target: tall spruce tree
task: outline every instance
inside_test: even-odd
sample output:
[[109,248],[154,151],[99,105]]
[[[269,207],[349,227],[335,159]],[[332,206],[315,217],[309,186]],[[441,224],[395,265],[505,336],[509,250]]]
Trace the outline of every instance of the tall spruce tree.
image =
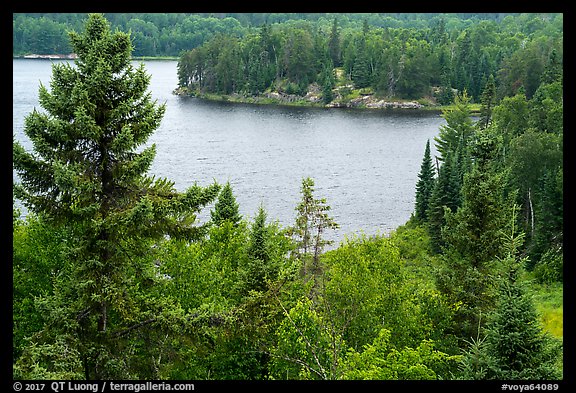
[[428,203],[427,216],[428,229],[431,239],[431,244],[434,251],[438,253],[441,252],[444,245],[444,241],[442,235],[442,229],[446,222],[445,215],[447,211],[454,212],[458,208],[460,201],[460,192],[458,180],[458,176],[454,167],[456,162],[450,151],[444,162],[441,166],[438,176],[433,185]]
[[332,27],[328,41],[328,47],[329,55],[331,59],[334,66],[337,67],[341,65],[341,56],[340,37],[340,33],[337,20],[335,17],[333,21]]
[[519,276],[525,261],[517,256],[517,250],[523,239],[524,234],[515,235],[514,230],[515,215],[512,217],[512,233],[504,235],[506,255],[500,261],[503,270],[497,294],[496,308],[488,316],[488,320],[482,333],[485,337],[479,342],[473,344],[463,357],[461,378],[468,379],[529,380],[554,380],[563,378],[559,363],[562,357],[562,344],[543,330],[533,302]]
[[239,212],[239,205],[234,197],[231,184],[227,182],[222,189],[213,210],[211,212],[211,217],[214,224],[219,225],[226,221],[231,222],[234,226],[238,225],[242,218]]
[[55,277],[53,294],[39,299],[45,321],[44,329],[34,336],[27,351],[15,368],[15,374],[27,379],[54,378],[104,379],[109,378],[159,378],[151,363],[155,356],[161,356],[160,347],[148,342],[149,355],[134,355],[136,347],[144,345],[135,338],[144,328],[146,340],[155,340],[155,331],[174,326],[185,329],[186,317],[176,303],[154,290],[158,278],[153,259],[149,257],[154,243],[168,236],[197,240],[204,232],[204,227],[194,225],[196,213],[216,198],[219,188],[217,183],[205,188],[195,185],[180,194],[171,181],[146,175],[155,157],[155,145],[139,149],[159,126],[165,111],[165,105],[158,105],[147,91],[150,79],[142,64],[136,68],[131,63],[132,44],[129,34],[111,30],[108,22],[102,14],[89,14],[83,33],[70,32],[71,46],[78,57],[73,64],[55,63],[49,90],[40,85],[39,100],[44,112],[34,110],[25,119],[24,133],[32,140],[34,153],[26,151],[19,142],[13,141],[13,166],[20,180],[14,186],[14,194],[31,212],[42,215],[52,224],[66,226],[73,234],[67,246],[67,263]]
[[270,265],[272,257],[270,248],[268,228],[266,224],[267,214],[262,205],[260,205],[258,211],[251,228],[249,242],[247,250],[248,258],[246,269],[245,280],[246,290],[255,290],[262,291],[266,289],[267,285],[266,279],[274,279],[274,269]]
[[417,219],[423,222],[426,222],[428,217],[428,208],[430,199],[435,182],[434,172],[435,172],[434,166],[431,158],[430,147],[430,141],[428,140],[426,144],[423,160],[421,165],[421,169],[418,175],[419,180],[416,185],[416,196],[415,215]]
[[464,339],[475,337],[479,323],[485,323],[482,319],[494,307],[495,291],[494,281],[495,269],[493,261],[502,256],[504,251],[501,232],[508,222],[511,202],[507,199],[514,195],[504,196],[505,180],[503,173],[497,170],[496,158],[498,150],[497,138],[486,130],[481,130],[475,140],[472,151],[473,166],[470,172],[465,175],[462,187],[462,203],[457,211],[452,211],[445,215],[445,224],[441,230],[441,237],[445,249],[443,267],[438,270],[437,283],[438,288],[452,302],[461,304],[455,315],[457,335]]
[[533,302],[523,284],[518,279],[520,267],[512,257],[508,257],[506,262],[513,263],[517,266],[511,266],[508,275],[501,285],[497,295],[497,306],[487,323],[486,351],[489,359],[486,378],[504,380],[554,380],[563,378],[558,365],[561,359],[562,347],[561,343],[543,330]]
[[478,124],[481,129],[487,128],[491,122],[493,107],[494,109],[496,98],[496,87],[494,78],[491,73],[485,85],[481,95],[481,103],[480,118]]
[[439,159],[443,161],[449,152],[454,152],[457,148],[459,144],[467,145],[469,139],[474,133],[474,125],[471,117],[470,102],[470,98],[465,90],[454,98],[454,103],[457,108],[444,111],[442,116],[445,118],[447,124],[440,126],[439,135],[434,138],[436,144],[436,148],[440,155]]

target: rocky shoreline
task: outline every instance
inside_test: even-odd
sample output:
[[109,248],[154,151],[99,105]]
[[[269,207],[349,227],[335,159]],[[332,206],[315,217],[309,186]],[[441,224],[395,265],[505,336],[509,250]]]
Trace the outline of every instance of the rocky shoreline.
[[307,94],[303,96],[274,91],[252,96],[235,93],[229,95],[225,95],[194,93],[190,92],[187,89],[179,88],[174,91],[174,94],[184,96],[191,96],[209,100],[256,104],[268,104],[298,106],[305,106],[331,108],[351,108],[374,109],[400,109],[413,110],[426,108],[424,105],[416,101],[405,101],[389,100],[378,98],[371,94],[361,95],[357,97],[346,100],[338,97],[329,103],[323,104],[321,96],[315,89],[310,89]]

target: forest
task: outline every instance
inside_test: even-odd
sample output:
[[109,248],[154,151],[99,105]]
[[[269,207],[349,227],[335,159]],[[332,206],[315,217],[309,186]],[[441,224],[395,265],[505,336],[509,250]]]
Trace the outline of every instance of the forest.
[[[312,14],[218,14],[14,14],[14,53],[76,53],[74,64],[54,63],[51,85],[38,88],[40,107],[25,118],[24,132],[32,142],[32,152],[13,139],[13,169],[20,179],[13,184],[12,272],[13,276],[13,379],[31,380],[510,380],[561,381],[564,377],[563,318],[563,14]],[[444,105],[439,135],[422,147],[422,165],[414,188],[415,202],[412,218],[389,234],[375,236],[355,235],[332,247],[325,234],[339,228],[330,211],[330,202],[316,192],[314,179],[303,176],[293,225],[284,227],[261,206],[251,220],[242,216],[231,184],[195,185],[179,192],[172,181],[147,174],[155,155],[155,145],[144,146],[162,120],[166,107],[151,100],[147,70],[131,63],[134,56],[177,55],[180,87],[209,93],[254,95],[275,89],[302,95],[316,83],[326,104],[336,98],[338,74],[354,91],[402,99],[431,97]],[[210,211],[208,222],[198,221],[200,211]],[[16,200],[29,210],[23,217]],[[479,106],[478,116],[472,116],[472,104]]]

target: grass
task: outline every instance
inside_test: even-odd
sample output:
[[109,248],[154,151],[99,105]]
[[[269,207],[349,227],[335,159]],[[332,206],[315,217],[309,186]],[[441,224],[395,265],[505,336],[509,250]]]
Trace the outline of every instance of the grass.
[[563,337],[563,283],[553,283],[551,284],[533,284],[532,286],[534,303],[540,315],[543,328],[555,337],[562,339]]

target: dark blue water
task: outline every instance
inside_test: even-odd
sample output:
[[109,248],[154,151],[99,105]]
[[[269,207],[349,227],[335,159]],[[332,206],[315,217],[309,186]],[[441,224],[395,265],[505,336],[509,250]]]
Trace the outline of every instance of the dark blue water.
[[[262,202],[270,220],[277,220],[284,226],[294,224],[302,177],[311,177],[315,180],[317,197],[326,198],[333,217],[342,227],[329,237],[337,241],[355,233],[384,234],[405,223],[414,209],[415,187],[426,142],[436,136],[445,120],[437,114],[408,111],[363,110],[280,107],[211,102],[173,95],[172,91],[177,87],[176,61],[145,61],[145,68],[152,75],[150,89],[153,97],[167,106],[162,125],[148,142],[157,144],[157,155],[151,170],[153,174],[173,180],[180,191],[196,182],[201,185],[230,181],[242,214],[251,219]],[[15,59],[13,73],[13,113],[14,135],[28,148],[32,148],[22,131],[24,118],[34,107],[38,109],[38,88],[40,80],[49,88],[52,61]]]

